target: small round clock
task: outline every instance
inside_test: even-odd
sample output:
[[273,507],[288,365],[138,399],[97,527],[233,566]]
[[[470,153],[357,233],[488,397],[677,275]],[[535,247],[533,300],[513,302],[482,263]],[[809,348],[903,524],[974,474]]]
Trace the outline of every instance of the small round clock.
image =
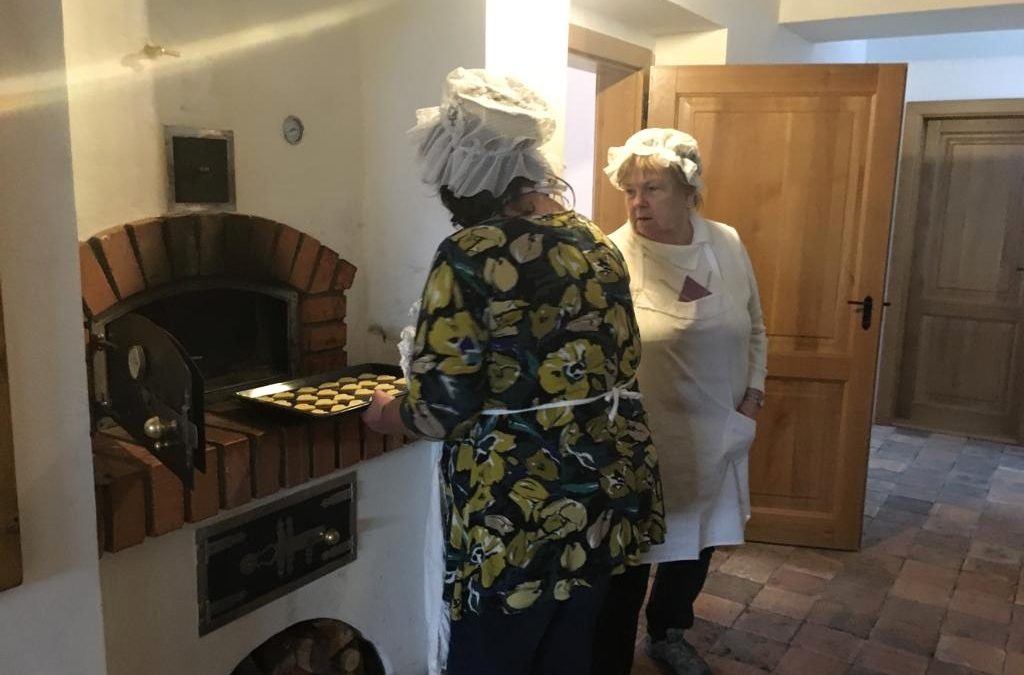
[[292,115],[288,115],[284,120],[282,126],[282,130],[284,138],[289,144],[296,145],[301,141],[304,134],[304,125],[299,117]]

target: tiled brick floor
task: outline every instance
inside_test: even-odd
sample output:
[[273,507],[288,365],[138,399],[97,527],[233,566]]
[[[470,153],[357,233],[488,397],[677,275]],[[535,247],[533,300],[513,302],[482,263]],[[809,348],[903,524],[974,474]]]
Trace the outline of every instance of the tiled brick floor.
[[[851,553],[755,544],[716,552],[706,587],[697,604],[698,621],[687,637],[705,656],[717,675],[744,675],[768,672],[789,675],[1024,675],[1024,448],[879,426],[873,431],[862,551]],[[664,672],[638,649],[633,675],[660,675]]]

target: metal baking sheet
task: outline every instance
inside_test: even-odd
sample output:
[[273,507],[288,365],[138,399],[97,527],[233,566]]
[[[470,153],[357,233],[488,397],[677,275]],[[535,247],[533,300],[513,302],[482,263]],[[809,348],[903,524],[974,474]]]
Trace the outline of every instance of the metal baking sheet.
[[[303,387],[315,387],[326,382],[335,381],[341,377],[356,377],[361,374],[372,373],[377,376],[386,374],[400,379],[403,375],[399,366],[377,363],[365,363],[346,367],[312,375],[235,392],[233,396],[251,404],[308,418],[319,419],[348,414],[369,407],[371,397],[360,397],[360,403],[349,406],[343,411],[319,413],[311,411],[298,410],[293,406],[284,406],[268,401],[258,400],[262,397],[293,391]],[[398,391],[392,392],[394,396],[404,396],[408,390],[402,386]]]

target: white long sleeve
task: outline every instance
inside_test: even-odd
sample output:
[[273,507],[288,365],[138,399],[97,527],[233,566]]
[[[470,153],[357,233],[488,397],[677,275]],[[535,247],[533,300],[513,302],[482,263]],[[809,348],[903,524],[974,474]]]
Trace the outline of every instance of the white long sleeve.
[[749,282],[750,294],[748,302],[748,310],[751,322],[751,333],[748,353],[749,369],[748,387],[754,389],[765,391],[765,382],[767,374],[767,358],[768,344],[758,286],[757,282],[749,256],[745,248],[740,241]]

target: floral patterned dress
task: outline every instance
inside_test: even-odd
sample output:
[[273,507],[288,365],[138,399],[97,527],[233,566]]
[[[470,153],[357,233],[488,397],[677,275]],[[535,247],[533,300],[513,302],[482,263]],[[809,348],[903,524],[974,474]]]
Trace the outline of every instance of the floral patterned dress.
[[628,396],[611,403],[613,387],[636,390],[635,374],[640,358],[640,344],[623,257],[596,226],[572,211],[534,218],[499,218],[459,231],[440,244],[422,297],[408,396],[400,407],[406,425],[428,437],[445,439],[442,457],[442,513],[445,524],[445,595],[452,621],[470,612],[519,612],[542,603],[568,599],[574,589],[638,563],[640,553],[664,539],[664,517],[657,461],[641,400]]

